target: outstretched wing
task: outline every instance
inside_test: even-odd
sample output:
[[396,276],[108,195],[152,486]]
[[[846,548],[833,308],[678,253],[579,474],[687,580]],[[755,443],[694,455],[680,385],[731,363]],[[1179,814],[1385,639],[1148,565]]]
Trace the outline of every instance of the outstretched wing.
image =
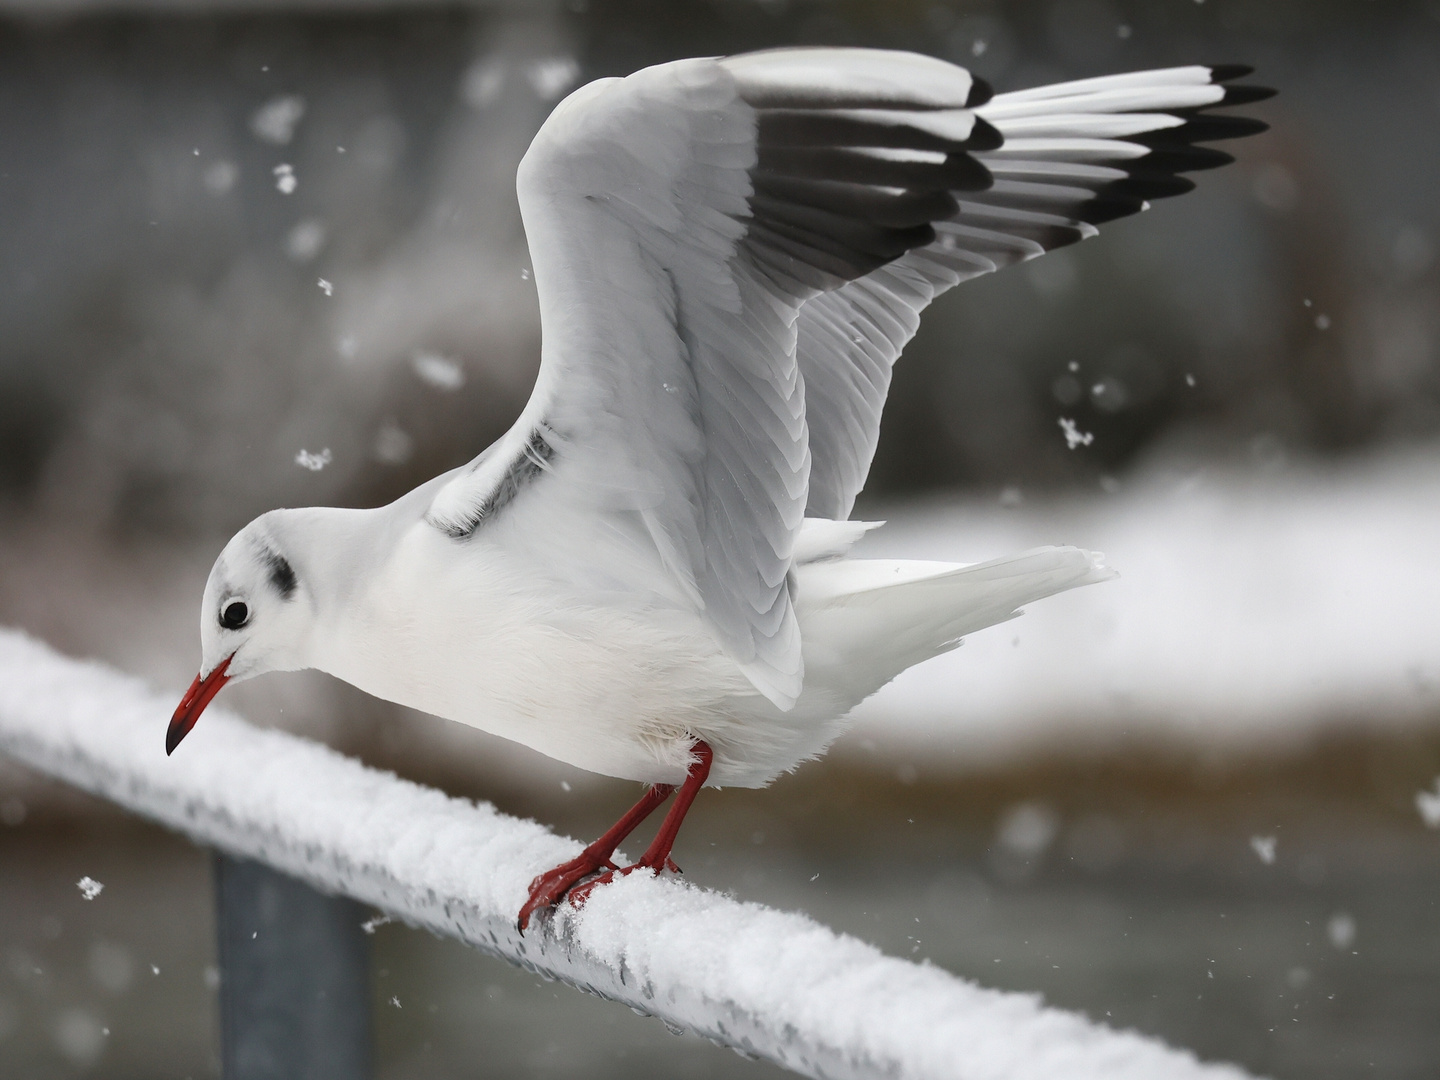
[[680,597],[698,612],[758,690],[784,709],[794,703],[804,679],[789,574],[803,516],[846,517],[872,458],[891,367],[932,297],[960,281],[1090,235],[1095,225],[1189,184],[1176,174],[1227,160],[1191,143],[1259,130],[1252,122],[1206,116],[1200,109],[1256,96],[1220,85],[1237,72],[1200,66],[1068,84],[995,98],[961,68],[914,54],[860,49],[786,49],[722,59],[680,61],[584,87],[561,104],[539,132],[519,171],[518,189],[533,259],[544,332],[541,369],[532,398],[511,432],[441,488],[427,517],[459,541],[506,518],[527,538],[600,529],[647,543]]
[[[439,491],[428,520],[459,540],[508,519],[541,522],[551,532],[600,520],[653,544],[667,572],[757,688],[784,709],[798,697],[804,676],[788,571],[809,496],[812,459],[807,393],[796,355],[796,319],[805,301],[874,272],[907,251],[936,240],[932,222],[952,218],[959,207],[953,192],[984,189],[991,178],[966,150],[999,142],[968,108],[978,86],[962,68],[917,55],[858,49],[788,49],[731,58],[681,61],[583,87],[561,104],[542,127],[519,169],[518,192],[530,245],[543,322],[542,365],[532,397],[515,428]],[[884,129],[884,139],[849,134]]]
[[1195,185],[1180,173],[1219,166],[1233,160],[1228,154],[1194,144],[1255,134],[1267,126],[1249,118],[1209,114],[1205,109],[1254,101],[1271,96],[1269,89],[1225,84],[1250,72],[1247,68],[1191,66],[1078,81],[1000,95],[975,111],[998,131],[1004,142],[975,154],[995,178],[986,191],[959,193],[957,213],[935,226],[937,238],[863,277],[807,301],[798,316],[798,366],[805,383],[812,459],[807,515],[847,518],[873,458],[893,363],[917,329],[922,311],[936,296],[963,281],[1093,235],[1097,224],[1148,208],[1147,200],[1181,194]]

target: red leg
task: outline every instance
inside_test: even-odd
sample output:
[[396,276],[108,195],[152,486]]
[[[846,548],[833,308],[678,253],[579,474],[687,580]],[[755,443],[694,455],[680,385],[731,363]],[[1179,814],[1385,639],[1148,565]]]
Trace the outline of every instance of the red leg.
[[533,879],[528,900],[519,913],[518,928],[523,933],[533,913],[541,908],[557,904],[577,882],[599,870],[616,868],[611,858],[617,846],[674,791],[673,785],[652,785],[646,793],[624,816],[601,837],[587,847],[575,858]]
[[713,759],[713,750],[704,740],[697,740],[693,747],[698,760],[691,766],[683,783],[655,838],[643,856],[634,865],[619,869],[612,868],[594,879],[570,890],[569,899],[576,908],[583,906],[593,888],[611,882],[617,873],[624,875],[645,867],[657,873],[666,868],[678,871],[670,856],[674,843],[687,812],[708,777]]

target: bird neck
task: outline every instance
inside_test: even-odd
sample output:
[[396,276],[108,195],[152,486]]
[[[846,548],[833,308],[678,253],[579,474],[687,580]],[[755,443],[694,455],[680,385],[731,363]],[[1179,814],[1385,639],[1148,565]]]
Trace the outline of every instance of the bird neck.
[[278,511],[269,524],[281,551],[291,564],[299,583],[302,601],[309,606],[313,630],[321,632],[327,623],[341,617],[354,600],[355,592],[387,554],[391,542],[384,521],[384,509],[359,509],[328,507],[308,507]]

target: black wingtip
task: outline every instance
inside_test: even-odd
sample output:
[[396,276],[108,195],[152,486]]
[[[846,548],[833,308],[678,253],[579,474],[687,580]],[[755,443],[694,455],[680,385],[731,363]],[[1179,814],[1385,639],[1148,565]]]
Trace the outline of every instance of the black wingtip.
[[965,104],[965,108],[976,108],[989,102],[993,96],[993,89],[988,82],[972,75],[972,84]]
[[1142,173],[1174,173],[1209,170],[1233,163],[1235,159],[1231,154],[1206,146],[1197,146],[1185,144],[1159,146],[1143,158],[1136,160],[1128,170],[1132,175]]
[[999,149],[1004,143],[1003,134],[992,124],[981,117],[976,116],[970,135],[962,145],[968,151],[981,152]]
[[1268,87],[1244,85],[1226,85],[1225,90],[1225,95],[1218,104],[1224,106],[1249,104],[1270,99],[1276,96],[1279,91]]
[[1141,212],[1145,205],[1145,200],[1121,195],[1112,195],[1107,192],[1098,195],[1080,205],[1074,214],[1078,219],[1092,225],[1098,225]]
[[1240,64],[1209,65],[1212,83],[1221,83],[1248,76],[1256,70],[1251,66]]
[[1179,175],[1134,173],[1124,179],[1115,181],[1105,189],[1106,194],[1133,198],[1138,202],[1178,196],[1194,190],[1197,185],[1192,179]]
[[944,172],[950,191],[986,191],[994,185],[994,179],[989,169],[980,161],[963,152],[946,155]]
[[1195,144],[1253,136],[1269,130],[1269,124],[1252,118],[1217,114],[1201,113],[1192,116],[1181,126],[1130,137],[1131,141],[1157,149],[1192,146]]

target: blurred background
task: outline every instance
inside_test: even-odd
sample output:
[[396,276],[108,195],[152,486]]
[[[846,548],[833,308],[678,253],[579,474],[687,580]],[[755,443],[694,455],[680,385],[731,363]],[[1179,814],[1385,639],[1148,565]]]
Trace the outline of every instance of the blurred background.
[[[676,857],[697,882],[811,914],[887,949],[1281,1078],[1434,1077],[1440,1051],[1440,267],[1440,4],[1431,0],[742,0],[444,4],[415,0],[0,0],[0,622],[182,691],[197,662],[196,607],[212,558],[235,529],[275,505],[375,505],[474,455],[507,427],[528,395],[538,359],[539,320],[513,185],[516,162],[554,103],[582,82],[670,59],[800,42],[914,49],[965,64],[1002,90],[1128,69],[1198,62],[1247,62],[1280,96],[1244,111],[1273,125],[1191,193],[1042,260],[963,286],[936,303],[897,369],[880,450],[856,515],[891,522],[865,542],[869,552],[973,561],[1040,543],[1074,542],[1105,551],[1120,580],[1050,600],[902,678],[866,704],[832,754],[763,790],[707,793],[683,833]],[[218,1076],[210,856],[0,758],[0,1077]],[[781,1075],[462,948],[392,924],[375,933],[374,980],[380,1077]],[[226,692],[247,717],[310,734],[378,765],[590,838],[634,798],[634,786],[581,773],[472,731],[373,701],[323,676],[275,675]],[[88,904],[73,885],[84,874],[108,886]],[[1062,417],[1094,440],[1068,447]]]

